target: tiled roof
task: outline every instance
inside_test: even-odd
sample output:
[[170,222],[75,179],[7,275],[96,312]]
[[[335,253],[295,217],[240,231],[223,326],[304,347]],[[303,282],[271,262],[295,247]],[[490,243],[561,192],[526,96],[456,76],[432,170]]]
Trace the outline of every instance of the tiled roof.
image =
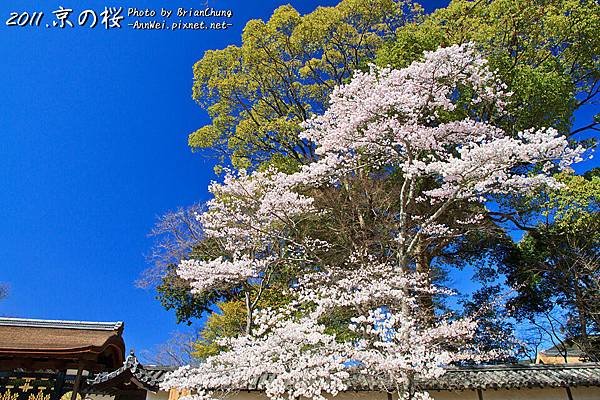
[[176,369],[176,367],[160,366],[145,366],[141,364],[133,353],[130,353],[121,367],[116,370],[99,374],[92,379],[88,381],[88,391],[93,392],[95,388],[105,390],[105,388],[109,388],[111,384],[116,385],[126,380],[131,381],[141,388],[155,392],[159,390],[159,384],[163,381],[166,374]]
[[[579,337],[574,339],[569,339],[558,345],[553,346],[546,350],[542,351],[542,354],[548,356],[554,356],[563,357],[566,351],[568,357],[575,357],[584,356],[588,353],[582,350],[581,346],[583,342]],[[589,346],[590,345],[597,349],[600,349],[600,335],[588,335],[587,341]]]
[[[460,367],[448,367],[445,374],[436,379],[422,380],[417,379],[417,386],[424,390],[463,390],[486,389],[508,389],[531,388],[589,386],[600,386],[600,363],[582,363],[578,364],[547,365],[539,364],[520,364]],[[351,390],[360,391],[375,391],[384,390],[395,387],[382,381],[376,382],[371,379],[356,376],[351,384]],[[265,382],[275,377],[271,375],[264,375],[241,390],[258,390],[263,387]]]
[[[540,364],[521,364],[463,367],[449,367],[444,375],[436,379],[417,382],[419,387],[425,390],[450,390],[505,389],[559,387],[592,386],[600,386],[600,363],[583,363],[579,364],[546,365]],[[89,383],[93,386],[108,382],[129,371],[137,382],[141,383],[149,390],[156,391],[168,372],[173,371],[175,367],[144,366],[138,362],[134,355],[130,355],[121,369],[108,373],[104,373],[97,376]],[[352,384],[351,390],[360,391],[375,391],[384,390],[387,385],[374,383],[357,377]],[[256,391],[262,389],[267,381],[272,380],[274,376],[266,374],[238,390]]]
[[115,331],[120,331],[123,327],[123,322],[100,322],[78,321],[54,320],[34,319],[12,318],[0,317],[0,326],[22,327],[39,328],[73,329],[84,330]]
[[583,363],[581,364],[562,364],[554,365],[532,364],[524,364],[489,366],[480,366],[465,368],[448,368],[446,373],[437,379],[420,383],[421,388],[433,390],[489,389],[535,388],[552,387],[600,386],[600,363]]

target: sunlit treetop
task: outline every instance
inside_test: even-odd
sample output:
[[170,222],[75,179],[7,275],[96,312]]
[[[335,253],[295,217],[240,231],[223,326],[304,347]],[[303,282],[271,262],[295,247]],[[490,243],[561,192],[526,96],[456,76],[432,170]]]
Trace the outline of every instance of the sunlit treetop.
[[[408,24],[396,31],[396,39],[387,43],[378,54],[377,64],[403,67],[421,56],[423,50],[433,50],[440,46],[473,42],[483,51],[491,66],[513,93],[511,110],[512,118],[504,125],[514,132],[531,127],[551,126],[569,134],[573,120],[573,112],[580,107],[596,102],[600,88],[600,37],[597,33],[600,29],[600,4],[594,0],[548,0],[540,1],[518,0],[489,0],[481,1],[453,0],[447,7],[438,9],[421,22]],[[597,116],[587,121],[578,120],[578,127],[596,128],[600,121]]]
[[312,113],[323,113],[331,89],[349,78],[354,70],[365,67],[366,61],[373,59],[385,38],[419,10],[413,6],[393,0],[345,0],[335,7],[319,7],[312,13],[302,16],[290,5],[278,7],[268,21],[250,20],[244,29],[240,46],[231,45],[224,49],[207,51],[194,67],[193,98],[210,114],[211,122],[190,135],[188,144],[195,149],[214,149],[221,155],[224,164],[230,160],[235,167],[246,167],[270,160],[279,165],[294,164],[312,159],[311,146],[298,140],[300,124],[310,118]]

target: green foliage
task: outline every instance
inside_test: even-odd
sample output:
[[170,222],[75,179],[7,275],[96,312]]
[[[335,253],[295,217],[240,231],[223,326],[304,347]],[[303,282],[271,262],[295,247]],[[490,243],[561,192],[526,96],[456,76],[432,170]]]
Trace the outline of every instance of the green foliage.
[[402,67],[419,58],[424,50],[433,50],[438,47],[470,41],[476,43],[486,55],[491,65],[513,93],[511,109],[512,117],[503,124],[515,132],[529,127],[552,126],[569,133],[574,110],[592,101],[600,89],[600,37],[597,33],[600,29],[600,6],[597,1],[581,0],[489,0],[479,1],[453,0],[448,7],[439,9],[427,16],[422,23],[412,23],[400,28],[396,35],[397,39],[385,45],[377,55],[377,64]]
[[[237,298],[240,292],[236,290],[228,291],[216,291],[199,294],[191,293],[189,283],[177,275],[177,263],[171,262],[164,266],[165,270],[160,279],[160,283],[156,286],[157,298],[166,310],[174,310],[177,318],[177,323],[184,323],[191,325],[194,319],[201,318],[205,313],[209,313],[215,302]],[[177,222],[170,225],[177,226],[177,229],[170,228],[166,231],[172,236],[169,240],[176,242],[168,246],[170,257],[209,259],[222,255],[219,241],[203,239],[198,235],[194,235],[194,240],[179,240],[192,230],[200,228],[191,226],[198,222],[189,218],[196,218],[192,214],[199,209],[196,207],[184,213],[177,213],[174,218],[177,218]],[[177,248],[177,251],[173,252],[172,247]],[[161,241],[163,247],[165,242]],[[176,256],[170,253],[178,254]]]
[[[345,0],[334,7],[321,7],[303,17],[290,5],[278,7],[267,22],[260,20],[249,20],[243,32],[241,46],[230,46],[221,50],[209,50],[194,66],[193,98],[209,113],[212,122],[189,135],[189,145],[194,149],[217,149],[224,163],[229,156],[234,167],[247,167],[268,161],[276,166],[289,164],[289,159],[302,162],[312,157],[312,148],[298,139],[300,124],[308,119],[311,114],[323,112],[329,94],[335,85],[342,83],[351,76],[352,71],[364,67],[367,61],[373,58],[387,36],[419,9],[393,0]],[[272,159],[275,154],[285,155],[283,158]]]
[[193,344],[194,350],[192,354],[195,358],[202,360],[212,355],[216,355],[225,349],[217,343],[218,339],[226,337],[235,337],[244,333],[246,321],[246,308],[243,301],[237,300],[217,303],[217,311],[212,313],[208,316],[203,328],[200,333],[200,338],[197,342]]
[[205,313],[211,311],[211,305],[224,295],[216,292],[205,293],[201,295],[191,293],[189,285],[186,281],[180,278],[176,273],[176,265],[169,265],[165,274],[162,278],[160,284],[156,286],[157,294],[157,298],[166,310],[174,310],[177,318],[177,323],[184,323],[191,325],[193,319],[199,318]]
[[523,319],[534,320],[537,315],[550,316],[558,305],[563,316],[563,320],[552,317],[560,332],[567,339],[573,341],[592,358],[599,359],[600,351],[591,339],[600,333],[600,224],[599,204],[600,181],[597,169],[583,176],[560,174],[557,179],[565,185],[557,190],[542,195],[544,201],[538,206],[547,220],[525,235],[507,261],[504,272],[507,276],[509,282],[518,288],[516,298],[512,301],[516,317]]
[[522,354],[524,349],[522,345],[515,343],[512,337],[515,328],[507,309],[496,304],[503,295],[505,288],[497,284],[489,284],[476,291],[470,298],[462,301],[463,310],[463,314],[476,319],[478,323],[475,340],[479,347],[482,351],[504,350],[509,348],[513,350],[515,354],[509,355],[504,355],[492,362],[499,363],[516,362]]
[[543,207],[545,208],[544,215],[550,217],[554,209],[555,225],[562,230],[568,231],[570,230],[575,231],[588,228],[594,224],[600,210],[600,167],[587,172],[584,176],[580,176],[564,173],[557,176],[557,180],[564,185],[563,189],[550,192],[547,200]]

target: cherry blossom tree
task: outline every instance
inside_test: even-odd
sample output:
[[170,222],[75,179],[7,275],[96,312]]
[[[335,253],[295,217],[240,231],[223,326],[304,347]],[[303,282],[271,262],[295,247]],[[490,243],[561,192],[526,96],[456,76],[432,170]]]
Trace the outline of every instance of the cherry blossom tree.
[[[193,389],[196,397],[207,398],[241,389],[266,373],[272,378],[260,382],[271,399],[320,398],[345,390],[363,378],[408,399],[426,399],[428,395],[419,391],[416,381],[442,375],[447,364],[486,361],[499,355],[494,352],[482,352],[473,341],[477,325],[476,320],[426,311],[422,299],[448,295],[449,291],[432,284],[430,276],[419,271],[419,260],[430,245],[450,242],[482,228],[488,212],[486,206],[498,196],[516,195],[559,185],[549,173],[579,160],[583,149],[573,147],[554,129],[529,129],[511,137],[497,122],[506,117],[505,107],[511,96],[470,43],[425,53],[422,60],[400,70],[371,67],[370,72],[357,72],[349,83],[334,89],[327,112],[306,122],[300,139],[315,145],[316,160],[291,173],[274,170],[228,173],[223,182],[210,185],[213,198],[198,217],[206,237],[219,242],[223,253],[215,258],[185,260],[177,271],[198,292],[222,288],[239,288],[246,293],[248,320],[246,335],[223,339],[221,344],[230,350],[209,358],[197,368],[182,368],[171,375],[164,386]],[[279,308],[256,309],[260,293],[278,275],[289,277],[287,291],[291,302]]]

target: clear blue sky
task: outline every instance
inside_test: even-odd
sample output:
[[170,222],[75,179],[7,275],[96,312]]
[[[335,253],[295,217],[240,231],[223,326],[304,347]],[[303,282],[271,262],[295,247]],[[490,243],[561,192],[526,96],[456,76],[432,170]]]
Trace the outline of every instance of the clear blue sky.
[[[134,288],[134,281],[147,266],[144,255],[150,250],[152,240],[146,237],[157,216],[171,209],[207,199],[206,186],[213,177],[211,161],[191,152],[187,146],[187,135],[207,122],[206,114],[191,100],[192,66],[207,50],[239,43],[242,28],[250,18],[267,18],[277,6],[288,2],[284,0],[210,0],[209,5],[234,10],[233,27],[225,31],[137,31],[127,28],[110,30],[75,27],[71,29],[6,27],[5,21],[12,11],[44,11],[46,23],[58,7],[101,10],[106,6],[150,8],[204,7],[204,0],[115,0],[99,1],[63,0],[7,0],[0,5],[0,129],[0,280],[10,285],[10,297],[0,302],[0,315],[33,318],[125,321],[125,337],[128,347],[139,351],[164,341],[177,327],[172,313],[163,310],[152,292]],[[338,0],[298,1],[289,2],[305,14],[319,5],[334,5]],[[427,2],[428,9],[446,1]]]

